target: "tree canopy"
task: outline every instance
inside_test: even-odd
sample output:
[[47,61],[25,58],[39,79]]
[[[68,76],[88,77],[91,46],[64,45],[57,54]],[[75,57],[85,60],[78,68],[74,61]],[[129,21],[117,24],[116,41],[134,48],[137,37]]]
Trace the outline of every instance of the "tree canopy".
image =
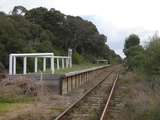
[[76,17],[68,15],[65,15],[59,11],[58,11],[53,8],[49,10],[45,8],[41,7],[28,10],[22,6],[17,6],[12,10],[12,15],[8,15],[2,12],[0,14],[0,49],[1,47],[0,54],[1,54],[0,58],[0,62],[6,67],[8,67],[8,57],[9,53],[32,52],[53,52],[56,54],[62,54],[60,55],[66,54],[68,48],[72,48],[74,53],[78,54],[82,56],[91,62],[98,58],[112,59],[116,57],[120,60],[120,57],[116,55],[116,53],[112,51],[106,43],[108,38],[104,35],[99,33],[95,25],[91,21],[84,20],[80,17]]
[[126,61],[128,65],[128,68],[133,70],[134,69],[139,68],[141,68],[139,67],[143,65],[144,51],[143,47],[140,45],[140,37],[139,39],[138,35],[134,34],[130,34],[132,35],[128,35],[130,36],[126,38],[123,51],[124,51],[124,53],[126,56]]
[[124,46],[124,50],[123,50],[125,55],[128,56],[128,51],[131,47],[138,46],[139,46],[140,40],[140,38],[135,34],[130,34],[132,35],[128,35],[130,36],[126,38]]
[[[126,55],[126,62],[129,68],[133,70],[140,71],[144,73],[148,76],[152,76],[156,75],[156,76],[160,74],[160,42],[160,38],[156,33],[151,39],[150,37],[150,41],[145,47],[144,45],[144,49],[141,45],[139,45],[140,40],[138,36],[137,35],[133,35],[135,36],[134,39],[130,39],[134,37],[130,37],[130,35],[126,40],[125,44],[124,45],[124,52]],[[133,36],[132,34],[131,36]]]

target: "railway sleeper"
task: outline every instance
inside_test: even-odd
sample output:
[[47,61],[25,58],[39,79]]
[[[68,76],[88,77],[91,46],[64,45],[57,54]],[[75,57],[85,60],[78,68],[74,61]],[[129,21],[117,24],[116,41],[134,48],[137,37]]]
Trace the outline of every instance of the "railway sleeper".
[[[96,114],[91,115],[93,114],[84,114],[86,115],[79,114],[75,114],[71,116],[70,119],[67,120],[92,120],[95,119]],[[92,119],[92,118],[93,118],[94,119]],[[65,118],[65,120],[66,120],[66,119]]]
[[80,110],[76,112],[75,110],[76,113],[82,112],[83,114],[84,110],[89,111],[97,110],[101,107],[99,105],[95,104],[91,106],[82,106],[78,109]]
[[85,99],[90,100],[103,100],[104,99],[104,95],[102,96],[97,96],[99,95],[95,96],[90,96],[87,98]]

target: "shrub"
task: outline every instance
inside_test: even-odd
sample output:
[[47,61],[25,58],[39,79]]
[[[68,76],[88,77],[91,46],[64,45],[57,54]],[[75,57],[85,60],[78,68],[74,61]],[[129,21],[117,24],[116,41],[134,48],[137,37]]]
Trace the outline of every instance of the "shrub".
[[79,64],[87,62],[86,61],[84,57],[78,53],[74,53],[73,56],[73,63],[75,64]]
[[151,41],[146,48],[146,70],[147,74],[152,75],[159,75],[160,73],[160,61],[159,63],[160,59],[160,38],[156,36],[153,36],[151,39]]
[[160,108],[158,106],[160,105],[157,105],[157,106],[145,111],[143,112],[145,113],[139,114],[139,117],[138,115],[136,119],[139,120],[160,120],[160,113],[159,115]]

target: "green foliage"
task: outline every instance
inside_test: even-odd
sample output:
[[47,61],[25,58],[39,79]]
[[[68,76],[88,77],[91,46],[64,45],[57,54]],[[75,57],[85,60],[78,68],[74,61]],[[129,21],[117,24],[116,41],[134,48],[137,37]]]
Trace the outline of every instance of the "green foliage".
[[138,117],[135,119],[140,120],[160,120],[160,116],[159,112],[160,110],[159,105],[156,106],[150,109],[145,111],[142,113],[136,116]]
[[33,102],[35,98],[27,96],[17,96],[13,98],[13,97],[8,98],[10,97],[5,98],[1,97],[0,98],[0,113],[7,112],[12,110],[17,109],[22,105],[28,104],[32,102],[32,100]]
[[0,19],[0,45],[1,49],[0,54],[1,54],[0,59],[4,65],[4,66],[8,67],[8,53],[30,52],[49,52],[53,51],[54,47],[54,42],[52,42],[56,39],[52,33],[40,27],[40,26],[30,22],[27,20],[22,16],[1,16]]
[[[126,62],[129,68],[138,71],[136,70],[144,72],[146,75],[150,76],[159,75],[160,73],[160,61],[159,63],[160,59],[160,37],[159,37],[156,35],[154,35],[150,40],[150,42],[146,45],[145,49],[143,48],[141,47],[143,46],[138,45],[137,46],[138,42],[132,46],[128,47],[128,49],[124,49],[124,53],[126,54]],[[126,45],[127,44],[129,43],[125,43],[125,47]],[[128,42],[128,39],[127,40]]]
[[[0,60],[5,67],[8,68],[8,57],[9,53],[34,52],[53,52],[56,54],[62,53],[64,55],[68,53],[63,52],[68,50],[68,48],[72,48],[74,53],[79,55],[75,55],[75,63],[83,62],[84,60],[81,55],[88,57],[84,58],[92,61],[93,59],[100,58],[110,59],[110,57],[117,57],[117,55],[106,45],[107,37],[99,33],[95,25],[88,21],[84,20],[80,17],[67,16],[56,10],[52,8],[51,10],[41,7],[28,10],[22,6],[16,6],[13,10],[12,15],[7,15],[1,11],[0,16],[0,48],[1,48],[0,52],[1,56],[0,55]],[[18,66],[23,65],[20,62]]]
[[6,71],[5,70],[5,68],[1,62],[0,63],[0,72]]
[[12,108],[16,109],[17,108],[17,104],[13,103],[15,104],[7,103],[1,103],[0,101],[0,113],[7,112],[11,110]]
[[131,36],[130,34],[128,38],[126,38],[124,48],[124,53],[127,57],[129,53],[128,52],[129,48],[133,47],[134,46],[138,46],[140,42],[140,40],[138,36],[134,34],[131,34]]
[[146,47],[146,60],[145,58],[146,62],[146,70],[147,74],[152,75],[150,74],[155,75],[160,74],[160,61],[159,63],[160,59],[160,39],[159,37],[155,35],[155,36],[152,37],[150,42]]
[[81,64],[86,62],[85,58],[81,55],[78,53],[74,53],[73,56],[73,63],[76,64]]
[[140,44],[139,46],[140,41],[139,37],[137,35],[133,34],[131,34],[126,40],[124,46],[124,51],[123,49],[125,56],[126,54],[126,62],[128,66],[128,67],[130,70],[134,70],[143,71],[144,69],[145,59],[145,55],[143,47]]
[[143,70],[145,59],[144,48],[143,50],[142,46],[133,46],[135,47],[131,47],[128,51],[128,55],[129,54],[127,58],[127,62],[129,67],[132,69]]
[[70,68],[69,66],[69,68],[61,69],[55,71],[55,74],[59,74],[64,75],[66,73],[77,71],[80,71],[85,69],[89,69],[94,67],[98,67],[99,65],[98,64],[84,63],[82,64],[72,64],[74,65]]
[[110,50],[106,59],[110,60],[109,61],[109,64],[113,64],[122,63],[122,60],[120,56],[116,54],[113,50]]
[[57,37],[55,44],[57,46],[62,49],[66,50],[71,47],[76,54],[76,52],[84,56],[90,56],[89,61],[90,59],[95,57],[96,58],[100,57],[104,58],[107,56],[109,56],[109,51],[110,51],[109,47],[105,44],[107,40],[107,37],[99,33],[95,25],[92,23],[88,21],[84,20],[80,17],[78,17],[68,16],[61,13],[61,12],[54,9],[53,8],[48,11],[47,9],[41,7],[39,8],[33,9],[28,11],[25,16],[28,20],[35,23],[40,25],[41,27],[50,31]]

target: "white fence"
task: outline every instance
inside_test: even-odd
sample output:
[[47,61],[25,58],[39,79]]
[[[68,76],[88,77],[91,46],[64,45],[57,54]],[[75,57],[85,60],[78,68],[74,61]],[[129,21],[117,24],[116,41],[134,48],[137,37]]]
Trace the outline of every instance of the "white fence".
[[[31,53],[15,54],[10,54],[9,57],[9,74],[11,75],[15,75],[17,74],[16,67],[17,65],[16,64],[17,60],[16,59],[17,57],[22,58],[23,58],[23,73],[21,74],[27,74],[27,58],[33,58],[34,60],[34,72],[37,73],[38,71],[38,59],[41,58],[43,59],[43,72],[44,72],[48,69],[50,69],[53,75],[55,71],[55,67],[56,68],[59,70],[60,68],[62,69],[70,67],[72,67],[72,51],[73,50],[69,49],[68,54],[68,56],[54,56],[54,53]],[[50,68],[47,68],[46,61],[48,59],[50,59]],[[61,61],[61,65],[60,63]],[[56,62],[56,66],[55,65]]]

